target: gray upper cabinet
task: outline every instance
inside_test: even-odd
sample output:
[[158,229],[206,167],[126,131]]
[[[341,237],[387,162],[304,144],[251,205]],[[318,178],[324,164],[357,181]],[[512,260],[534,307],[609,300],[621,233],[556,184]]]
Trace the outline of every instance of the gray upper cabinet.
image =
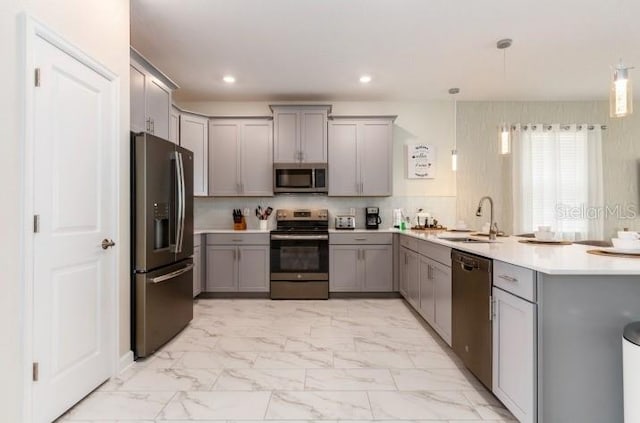
[[147,131],[146,122],[147,117],[146,112],[146,73],[142,67],[132,62],[130,66],[130,127],[133,132],[143,132]]
[[180,136],[179,131],[179,127],[180,111],[174,106],[172,106],[170,111],[169,132],[169,141],[179,145],[179,138]]
[[181,146],[188,149],[193,152],[193,168],[194,180],[193,184],[195,196],[208,196],[208,119],[204,117],[187,113],[180,114],[179,137],[179,142]]
[[163,84],[154,78],[148,78],[146,87],[147,91],[146,99],[147,101],[147,117],[149,124],[151,133],[164,139],[169,139],[169,127],[171,104],[171,90]]
[[131,48],[130,75],[130,129],[135,132],[147,132],[165,139],[171,139],[171,129],[172,90],[178,88],[177,85],[136,51]]
[[393,124],[394,117],[348,118],[333,117],[329,124],[328,152],[329,158],[329,196],[388,196],[392,194],[392,158]]
[[209,182],[209,196],[273,196],[273,160],[272,121],[267,119],[216,119],[209,120],[209,164],[208,168]]
[[274,141],[273,158],[275,163],[327,163],[327,118],[332,106],[326,105],[308,105],[304,106],[290,105],[285,106],[271,105],[274,116]]

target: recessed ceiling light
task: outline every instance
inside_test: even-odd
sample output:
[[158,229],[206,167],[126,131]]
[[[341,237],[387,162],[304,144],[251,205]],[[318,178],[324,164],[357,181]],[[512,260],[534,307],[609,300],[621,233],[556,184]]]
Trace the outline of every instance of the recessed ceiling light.
[[234,77],[230,75],[227,75],[223,77],[223,81],[228,84],[236,83],[234,82],[236,81],[235,77]]
[[359,81],[364,84],[370,83],[372,79],[370,75],[364,75],[360,77]]

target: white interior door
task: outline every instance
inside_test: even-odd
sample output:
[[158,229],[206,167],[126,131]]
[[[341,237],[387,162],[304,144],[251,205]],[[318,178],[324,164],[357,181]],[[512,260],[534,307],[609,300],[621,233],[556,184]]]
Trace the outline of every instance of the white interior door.
[[40,69],[40,86],[34,89],[34,151],[33,198],[34,210],[40,217],[39,231],[33,235],[33,287],[33,360],[38,363],[39,377],[34,383],[32,409],[35,422],[50,422],[110,377],[114,360],[113,333],[115,320],[113,302],[116,248],[102,249],[101,242],[105,239],[112,239],[116,233],[115,180],[115,148],[118,138],[115,122],[118,108],[115,83],[41,38],[36,36],[34,43],[34,65]]

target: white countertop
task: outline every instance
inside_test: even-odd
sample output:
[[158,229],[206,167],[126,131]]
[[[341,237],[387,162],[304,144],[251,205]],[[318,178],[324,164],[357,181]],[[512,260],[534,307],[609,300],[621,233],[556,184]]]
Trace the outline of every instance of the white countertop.
[[269,234],[270,230],[250,229],[243,230],[223,229],[214,229],[203,228],[199,229],[194,229],[194,235],[198,235],[212,233],[250,233],[258,233]]
[[[391,233],[397,233],[432,242],[459,250],[502,261],[544,273],[562,275],[640,275],[640,258],[606,257],[586,253],[586,251],[597,247],[573,244],[569,245],[539,245],[518,243],[519,237],[498,237],[497,242],[489,243],[463,243],[444,240],[438,237],[468,237],[469,233],[451,232],[441,232],[437,234],[427,234],[423,232],[410,230],[402,231],[392,228],[382,228],[378,230],[357,229],[353,230],[343,230],[329,229],[329,233],[374,233],[378,232]],[[242,231],[235,231],[231,229],[211,229],[204,228],[193,231],[195,235],[210,233],[262,233],[267,234],[270,232],[257,229],[250,229]]]
[[396,229],[392,228],[382,228],[375,230],[361,228],[359,229],[339,229],[331,228],[330,230],[329,228],[329,233],[393,233],[400,232]]
[[640,258],[607,257],[589,254],[585,251],[599,247],[574,244],[570,245],[546,245],[524,244],[517,241],[525,238],[512,237],[498,237],[497,242],[489,243],[463,243],[444,240],[438,237],[468,237],[469,233],[449,232],[442,232],[437,235],[423,233],[416,231],[403,231],[402,234],[416,238],[425,240],[475,254],[535,270],[543,273],[563,275],[640,275]]

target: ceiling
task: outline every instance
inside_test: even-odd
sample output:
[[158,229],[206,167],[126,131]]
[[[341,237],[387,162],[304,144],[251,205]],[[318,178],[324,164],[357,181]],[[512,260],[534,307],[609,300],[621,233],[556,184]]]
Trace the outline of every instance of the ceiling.
[[[131,0],[131,44],[182,87],[174,95],[180,101],[229,100],[311,100],[429,100],[451,98],[447,91],[451,87],[460,87],[459,100],[591,100],[608,98],[610,68],[621,56],[627,65],[640,65],[640,26],[635,21],[640,14],[640,2],[636,0],[252,0]],[[507,79],[503,75],[503,53],[495,47],[500,38],[513,38],[513,46],[507,50]],[[373,79],[367,86],[358,82],[361,74],[370,74]],[[228,73],[236,77],[236,84],[225,84],[221,78]],[[640,68],[634,77],[640,80]]]

